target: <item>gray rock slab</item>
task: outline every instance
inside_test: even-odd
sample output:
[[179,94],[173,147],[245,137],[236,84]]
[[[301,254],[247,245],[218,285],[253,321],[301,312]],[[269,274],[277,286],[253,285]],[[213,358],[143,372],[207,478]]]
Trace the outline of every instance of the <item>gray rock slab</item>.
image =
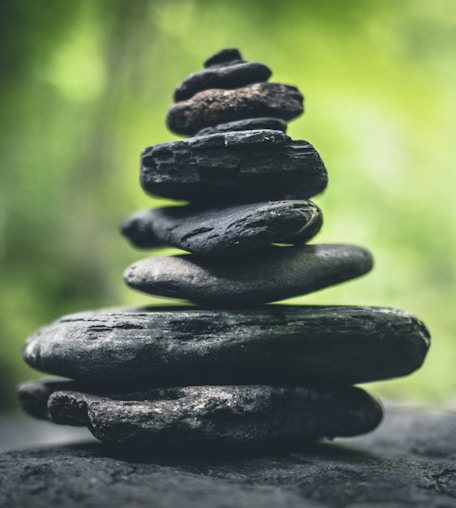
[[322,215],[320,209],[310,201],[296,201],[288,200],[279,202],[266,202],[243,204],[204,209],[192,206],[169,207],[141,211],[128,218],[121,226],[122,233],[136,246],[142,248],[150,248],[169,245],[200,255],[225,256],[241,253],[276,242],[283,243],[303,243],[309,240],[320,230],[322,223]]
[[115,506],[167,508],[349,508],[454,508],[456,504],[456,476],[454,472],[456,457],[456,416],[454,412],[430,411],[407,407],[387,407],[384,421],[374,432],[358,437],[314,444],[293,453],[283,450],[226,454],[205,455],[201,453],[172,457],[155,454],[122,453],[97,443],[82,445],[43,447],[0,454],[0,506],[7,508],[47,508],[51,506],[86,508],[111,508]]
[[287,130],[287,123],[283,120],[277,118],[265,117],[261,117],[259,118],[254,118],[224,123],[202,129],[195,134],[195,136],[202,136],[232,131],[255,130],[263,129],[278,130],[284,132]]
[[186,78],[176,88],[174,92],[174,101],[180,101],[188,99],[198,92],[212,88],[221,89],[231,89],[248,85],[254,83],[267,81],[271,74],[271,70],[265,65],[259,62],[233,62],[229,65],[219,66],[211,66],[201,71],[193,73]]
[[[52,374],[74,379],[99,387],[155,387],[193,385],[260,384],[291,386],[339,386],[403,376],[421,367],[430,344],[430,336],[424,324],[408,312],[378,307],[297,306],[269,305],[253,309],[212,310],[193,307],[165,307],[106,309],[67,315],[38,330],[27,340],[24,350],[24,359],[33,368]],[[39,400],[35,394],[32,400]]]
[[303,96],[296,87],[279,83],[268,82],[266,83],[256,83],[231,90],[227,90],[212,88],[197,93],[187,100],[177,102],[168,109],[166,121],[169,129],[177,134],[192,135],[204,128],[227,122],[257,117],[276,117],[288,121],[303,113]]
[[166,443],[168,447],[216,445],[270,444],[274,445],[283,442],[288,445],[322,437],[352,436],[372,431],[382,420],[382,407],[362,389],[351,387],[328,390],[293,387],[275,387],[258,385],[238,386],[195,386],[151,389],[130,393],[108,393],[96,394],[77,390],[70,381],[68,390],[45,381],[33,382],[42,386],[42,392],[51,391],[45,405],[35,412],[31,408],[37,407],[38,401],[31,405],[23,402],[31,397],[31,381],[19,387],[18,393],[24,409],[33,416],[40,417],[45,413],[53,423],[86,425],[94,436],[104,443],[134,446],[157,446]]
[[143,259],[130,266],[124,273],[124,280],[131,287],[142,292],[168,297],[172,297],[215,306],[241,306],[265,303],[302,295],[358,277],[368,272],[372,266],[372,257],[367,250],[353,245],[333,244],[319,244],[287,247],[269,246],[231,258],[209,258],[195,255],[161,256]]
[[176,142],[165,143],[149,147],[144,150],[141,157],[141,184],[145,191],[152,194],[166,197],[201,202],[230,202],[291,199],[306,199],[324,190],[327,183],[327,175],[325,167],[319,155],[313,146],[305,141],[293,141],[281,131],[263,130],[236,131],[195,137]]

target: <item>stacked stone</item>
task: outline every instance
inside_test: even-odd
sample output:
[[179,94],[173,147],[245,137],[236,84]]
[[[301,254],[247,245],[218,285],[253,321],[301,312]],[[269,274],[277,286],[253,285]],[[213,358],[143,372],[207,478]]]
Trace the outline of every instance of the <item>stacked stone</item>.
[[222,50],[205,63],[205,69],[189,76],[176,89],[166,122],[171,130],[191,137],[146,148],[142,153],[141,182],[146,193],[189,202],[185,205],[142,211],[127,219],[121,229],[136,247],[149,248],[171,245],[191,254],[156,257],[140,260],[125,271],[126,284],[142,292],[188,300],[197,305],[130,309],[108,309],[65,316],[35,333],[26,343],[23,357],[34,368],[66,378],[23,383],[19,388],[20,401],[28,414],[63,424],[86,425],[96,437],[105,443],[152,446],[277,444],[294,446],[321,437],[350,436],[371,431],[383,418],[380,403],[354,384],[402,376],[421,366],[429,346],[430,335],[423,324],[408,312],[376,307],[266,305],[282,299],[311,292],[368,273],[373,263],[369,251],[352,245],[307,245],[323,224],[321,210],[308,199],[324,189],[328,180],[325,167],[314,147],[306,141],[294,141],[285,134],[287,122],[302,113],[302,95],[295,87],[267,81],[272,72],[262,63],[244,61],[236,49]]

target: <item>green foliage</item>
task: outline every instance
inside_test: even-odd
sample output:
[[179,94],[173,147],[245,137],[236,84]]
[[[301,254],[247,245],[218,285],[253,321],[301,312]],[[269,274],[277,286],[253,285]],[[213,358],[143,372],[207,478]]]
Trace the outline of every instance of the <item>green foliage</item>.
[[306,94],[306,114],[291,125],[288,134],[297,139],[307,139],[317,147],[328,167],[330,183],[326,192],[315,200],[323,209],[325,225],[316,241],[355,243],[371,248],[377,262],[374,271],[363,279],[296,300],[303,303],[360,304],[389,306],[411,310],[425,321],[435,339],[425,367],[411,378],[375,385],[377,393],[402,399],[443,400],[451,396],[456,380],[454,376],[456,315],[453,311],[456,270],[456,216],[453,199],[455,177],[452,169],[456,95],[454,62],[456,3],[451,0],[374,0],[369,2],[325,0],[295,2],[220,0],[214,3],[202,0],[72,0],[3,0],[0,7],[2,43],[0,47],[1,93],[0,144],[2,159],[0,190],[0,259],[2,266],[2,291],[0,295],[0,403],[5,409],[13,406],[15,382],[38,376],[21,362],[20,351],[26,336],[41,325],[65,313],[110,305],[151,303],[151,298],[126,290],[120,275],[126,266],[146,254],[132,250],[117,233],[119,222],[135,210],[156,205],[158,201],[144,195],[138,185],[138,155],[144,146],[178,138],[166,131],[164,120],[174,86],[190,73],[200,68],[203,60],[222,47],[239,47],[247,59],[265,62],[274,70],[273,80],[297,85]]

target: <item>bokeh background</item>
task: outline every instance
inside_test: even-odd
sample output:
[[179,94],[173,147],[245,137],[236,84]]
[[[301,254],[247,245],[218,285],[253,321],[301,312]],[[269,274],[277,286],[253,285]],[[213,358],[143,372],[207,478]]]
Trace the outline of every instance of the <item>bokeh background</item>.
[[261,1],[219,0],[2,0],[0,4],[0,164],[0,251],[1,273],[0,310],[0,410],[16,410],[15,383],[40,376],[21,362],[23,340],[38,327],[66,313],[107,306],[149,304],[153,299],[127,289],[121,280],[124,267],[149,254],[132,249],[118,233],[119,222],[134,211],[159,204],[139,188],[139,152],[146,146],[179,138],[165,130],[164,118],[175,86],[188,74],[200,69],[205,59],[223,47],[239,47],[246,59],[263,61],[273,69],[273,80],[296,85],[305,95],[306,114],[290,124],[289,135],[313,142],[327,165],[330,181],[328,189],[314,200],[323,209],[325,224],[315,242],[344,242],[362,245],[372,250],[376,264],[372,273],[358,280],[294,300],[300,303],[382,305],[412,311],[428,325],[434,340],[424,368],[407,378],[375,384],[371,390],[389,399],[439,405],[455,399],[456,391],[456,339],[455,283],[456,275],[455,137],[456,117],[456,2],[452,0],[344,0]]

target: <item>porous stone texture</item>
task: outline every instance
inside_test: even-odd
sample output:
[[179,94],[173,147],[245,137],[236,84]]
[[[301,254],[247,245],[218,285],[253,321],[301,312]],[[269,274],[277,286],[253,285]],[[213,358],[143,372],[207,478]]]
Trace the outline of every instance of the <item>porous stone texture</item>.
[[322,191],[327,185],[327,174],[323,162],[314,147],[305,141],[293,141],[281,131],[263,129],[243,131],[228,132],[190,138],[182,141],[165,143],[149,147],[144,150],[141,157],[141,184],[146,192],[170,198],[203,202],[232,202],[291,199],[306,199]]
[[[289,386],[339,386],[400,376],[416,370],[424,361],[430,342],[429,334],[423,323],[407,312],[378,307],[296,306],[270,305],[254,309],[216,310],[190,307],[106,309],[67,315],[40,329],[27,340],[24,350],[24,358],[29,365],[41,371],[83,381],[98,388],[118,386],[125,390],[133,386],[175,386],[207,384],[261,384]],[[36,385],[25,393],[32,393],[32,401],[41,398],[32,392]]]
[[207,258],[195,255],[163,256],[143,259],[130,266],[124,273],[124,280],[131,287],[140,291],[156,295],[179,298],[215,306],[227,306],[252,305],[275,301],[309,293],[363,275],[372,268],[372,257],[367,250],[353,245],[333,244],[318,244],[288,247],[270,246],[229,259]]
[[271,70],[265,65],[259,62],[234,62],[230,65],[220,66],[212,66],[201,71],[189,75],[181,84],[177,86],[174,92],[174,101],[180,101],[188,99],[197,93],[211,88],[222,89],[231,89],[248,85],[254,83],[267,81],[271,74]]
[[[382,410],[379,404],[365,392],[358,388],[350,387],[328,390],[293,387],[276,387],[256,385],[242,386],[196,386],[148,389],[132,393],[109,393],[97,394],[82,392],[70,381],[68,390],[59,386],[54,393],[52,381],[47,387],[45,381],[35,381],[43,386],[42,392],[52,391],[45,405],[34,412],[35,405],[23,404],[23,408],[32,416],[41,417],[45,413],[53,423],[86,425],[94,436],[104,443],[149,446],[163,445],[166,441],[169,447],[178,447],[188,445],[219,445],[262,444],[266,447],[283,442],[289,445],[322,437],[351,436],[369,432],[381,422]],[[24,400],[30,400],[30,383],[19,387],[19,397],[24,397],[24,391],[29,393]]]
[[266,83],[256,83],[231,90],[227,90],[212,88],[197,93],[187,100],[177,102],[169,108],[166,119],[168,128],[177,134],[192,135],[204,128],[231,121],[259,117],[276,117],[288,121],[300,115],[303,111],[303,96],[296,87],[279,83],[268,82]]
[[264,129],[277,130],[284,132],[287,130],[287,122],[278,118],[264,117],[255,118],[224,123],[202,129],[195,134],[195,136],[204,136],[223,132]]
[[49,447],[7,452],[0,455],[0,506],[6,508],[47,508],[52,505],[67,508],[110,508],[114,506],[170,508],[430,508],[454,508],[456,504],[456,477],[454,465],[456,460],[456,417],[454,412],[429,412],[403,408],[387,407],[385,421],[375,432],[359,437],[309,445],[294,453],[288,453],[282,449],[271,451],[236,450],[229,454],[212,456],[209,451],[171,457],[161,448],[146,456],[110,448],[97,443]]
[[128,218],[121,226],[122,233],[137,247],[148,248],[169,245],[188,251],[195,254],[216,256],[228,256],[244,252],[276,242],[283,243],[303,243],[309,240],[320,230],[322,223],[322,215],[320,209],[309,201],[290,201],[250,203],[205,209],[192,206],[169,207],[141,211]]

